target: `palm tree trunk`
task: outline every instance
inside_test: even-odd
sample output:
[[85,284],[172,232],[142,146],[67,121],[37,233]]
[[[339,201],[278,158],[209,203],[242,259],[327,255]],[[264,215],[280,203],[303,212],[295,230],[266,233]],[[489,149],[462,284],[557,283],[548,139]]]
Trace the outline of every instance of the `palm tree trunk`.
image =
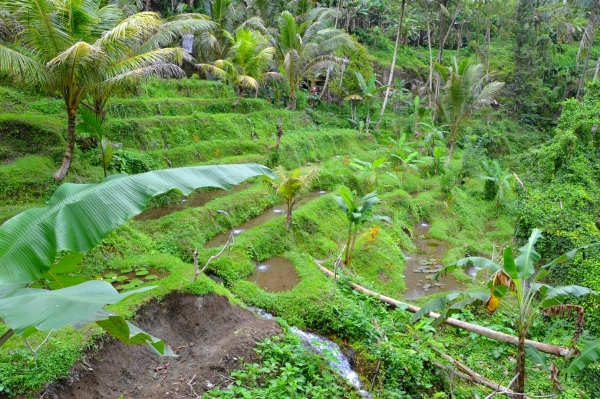
[[319,97],[319,100],[322,100],[325,94],[328,89],[330,79],[331,71],[333,67],[334,66],[329,66],[326,73],[326,77],[322,92],[321,93]]
[[70,168],[71,163],[73,158],[75,143],[75,134],[76,112],[76,108],[68,108],[68,118],[67,141],[67,146],[63,160],[61,166],[57,172],[53,176],[56,182],[61,182],[65,178]]
[[429,107],[431,108],[432,105],[431,100],[431,95],[433,91],[433,60],[431,40],[431,30],[429,18],[429,10],[426,11],[427,29],[428,46],[429,54],[429,76],[428,80],[429,84]]
[[[435,62],[441,63],[442,57],[443,49],[451,31],[460,9],[461,4],[461,0],[459,0],[445,35],[442,37],[443,25],[440,21],[440,40],[439,52]],[[443,12],[440,11],[440,12],[443,17]]]
[[591,52],[591,44],[587,51],[587,54],[582,74],[580,79],[576,96],[577,100],[580,96],[581,90],[583,86],[584,80],[585,82],[585,77],[587,70],[590,56]]
[[393,79],[398,50],[400,39],[403,20],[405,7],[405,0],[402,0],[401,6],[401,10],[398,27],[393,58],[390,70],[390,75],[388,81],[388,86],[386,90],[382,108],[379,116],[375,126],[375,130],[379,129],[382,119],[386,109],[389,96],[390,87],[393,81]]
[[445,164],[445,168],[449,166],[452,159],[453,154],[455,145],[455,132],[453,128],[452,130],[450,140],[450,147],[448,156],[447,160]]
[[600,56],[597,61],[597,62],[593,79],[593,82],[595,82],[598,76],[598,75],[600,68]]
[[237,100],[231,105],[235,107],[240,104],[240,103],[245,91],[244,90],[244,89],[240,87],[239,90],[239,94]]
[[296,96],[296,88],[294,85],[290,84],[290,101],[286,109],[291,110],[296,110],[297,105]]

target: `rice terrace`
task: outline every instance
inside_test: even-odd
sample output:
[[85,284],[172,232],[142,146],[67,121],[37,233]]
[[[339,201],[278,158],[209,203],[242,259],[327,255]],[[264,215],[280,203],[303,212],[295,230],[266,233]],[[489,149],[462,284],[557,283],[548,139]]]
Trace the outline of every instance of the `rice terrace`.
[[600,398],[600,43],[595,42],[600,24],[600,0],[0,0],[0,398],[112,399],[173,398],[238,399],[384,399]]

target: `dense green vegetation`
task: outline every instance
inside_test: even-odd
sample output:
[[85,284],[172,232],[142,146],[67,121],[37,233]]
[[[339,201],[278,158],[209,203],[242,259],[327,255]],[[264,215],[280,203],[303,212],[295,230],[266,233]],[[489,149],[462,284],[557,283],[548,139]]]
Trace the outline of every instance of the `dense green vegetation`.
[[[323,334],[353,354],[352,364],[364,388],[377,398],[487,398],[494,390],[460,377],[470,369],[495,383],[532,396],[595,397],[600,383],[600,249],[595,245],[568,255],[548,274],[532,268],[569,251],[600,241],[599,85],[600,48],[595,42],[600,2],[535,0],[489,1],[464,0],[281,2],[234,0],[193,1],[0,0],[0,316],[0,395],[33,397],[47,384],[68,376],[78,358],[103,346],[104,329],[132,343],[147,343],[162,352],[162,338],[133,333],[128,323],[143,304],[177,290],[201,296],[214,291],[243,306],[256,306],[274,314],[285,332],[257,344],[258,363],[247,363],[228,377],[232,387],[213,389],[206,398],[358,398],[361,394],[333,371],[328,356],[313,354],[292,332],[291,326]],[[424,223],[434,244],[449,248],[418,265],[433,270],[419,282],[420,297],[409,302],[442,312],[459,299],[444,315],[496,331],[560,347],[587,349],[581,358],[545,355],[528,348],[502,343],[465,329],[446,327],[353,290],[350,282],[398,300],[415,286],[413,262]],[[47,299],[59,289],[80,291],[71,300],[82,303],[91,285],[115,291],[96,304],[124,318],[91,317],[95,322],[81,329],[38,321],[13,323],[16,308],[35,318],[16,297],[33,291]],[[286,290],[274,293],[247,277],[275,255],[290,261],[301,282]],[[226,166],[228,183],[216,184],[175,167],[257,163],[277,169],[277,177],[263,167],[242,175]],[[247,227],[226,250],[205,244],[281,204],[287,205],[281,216]],[[452,281],[462,283],[463,296],[426,288],[438,265],[448,266]],[[465,258],[496,273],[467,274]],[[211,189],[253,177],[226,194]],[[336,284],[319,269],[316,262],[339,274]],[[97,201],[83,198],[106,187]],[[205,272],[196,276],[194,266],[207,264]],[[524,282],[532,277],[546,288]],[[575,283],[582,287],[551,290]]]

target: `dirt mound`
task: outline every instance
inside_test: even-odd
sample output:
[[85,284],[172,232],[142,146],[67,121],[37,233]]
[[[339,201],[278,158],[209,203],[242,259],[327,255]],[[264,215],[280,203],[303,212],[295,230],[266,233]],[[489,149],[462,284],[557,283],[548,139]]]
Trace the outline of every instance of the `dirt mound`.
[[136,324],[150,334],[163,339],[179,354],[178,358],[156,357],[147,347],[126,345],[112,338],[107,340],[100,351],[93,354],[86,361],[75,365],[69,378],[46,389],[44,397],[88,399],[105,398],[143,398],[196,397],[216,385],[224,387],[232,382],[226,378],[230,371],[240,367],[240,361],[251,362],[257,358],[253,349],[256,342],[281,332],[280,328],[274,321],[258,319],[253,313],[238,306],[231,305],[226,297],[211,294],[201,297],[184,294],[171,294],[159,302],[153,301],[139,310]]

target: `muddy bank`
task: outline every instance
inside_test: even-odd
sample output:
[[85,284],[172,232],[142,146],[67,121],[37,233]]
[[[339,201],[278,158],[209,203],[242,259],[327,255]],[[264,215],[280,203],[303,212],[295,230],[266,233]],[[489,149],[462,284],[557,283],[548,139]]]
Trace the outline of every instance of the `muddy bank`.
[[74,366],[71,377],[49,387],[44,393],[46,398],[100,399],[121,397],[130,399],[143,398],[195,397],[215,386],[225,387],[231,383],[227,378],[231,370],[241,367],[241,361],[252,362],[256,360],[256,354],[253,349],[258,341],[281,332],[279,325],[273,321],[260,319],[249,311],[230,304],[227,298],[213,293],[202,297],[185,294],[173,293],[163,299],[160,303],[153,301],[139,310],[136,324],[149,333],[165,340],[180,357],[174,358],[154,356],[146,346],[127,346],[111,337],[105,342],[101,350],[88,356],[85,363],[78,363]]

